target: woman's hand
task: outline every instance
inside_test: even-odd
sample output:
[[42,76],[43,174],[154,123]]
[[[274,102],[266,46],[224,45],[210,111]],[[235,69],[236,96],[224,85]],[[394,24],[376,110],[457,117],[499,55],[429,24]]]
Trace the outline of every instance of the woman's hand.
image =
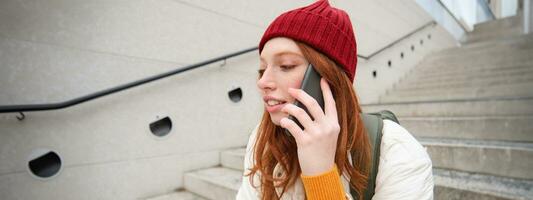
[[337,141],[340,130],[335,103],[333,96],[327,81],[321,78],[321,87],[324,99],[324,107],[325,111],[323,111],[317,101],[301,89],[296,89],[290,88],[288,93],[305,105],[307,109],[311,114],[315,121],[302,109],[292,104],[288,104],[282,108],[282,111],[288,113],[296,118],[304,128],[303,130],[293,121],[287,118],[281,118],[280,125],[284,128],[288,129],[295,139],[297,144],[298,158],[303,175],[309,176],[316,175],[329,171],[334,165]]

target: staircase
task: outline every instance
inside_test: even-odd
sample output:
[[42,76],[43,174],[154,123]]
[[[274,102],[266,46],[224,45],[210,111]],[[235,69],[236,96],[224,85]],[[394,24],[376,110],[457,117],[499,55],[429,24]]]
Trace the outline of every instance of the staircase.
[[389,109],[397,114],[402,125],[414,135],[426,147],[434,165],[435,191],[435,199],[533,199],[533,34],[521,35],[520,17],[516,16],[476,25],[474,31],[468,34],[462,46],[435,53],[427,57],[380,99],[381,103],[364,106],[363,111],[368,112]]
[[[387,109],[397,113],[401,124],[405,127],[425,146],[433,161],[435,184],[435,199],[488,199],[492,200],[509,199],[533,199],[533,35],[520,35],[518,17],[508,18],[476,25],[475,30],[467,36],[463,46],[442,51],[431,55],[426,58],[386,94],[379,99],[381,103],[363,106],[364,112],[371,112]],[[184,189],[171,194],[150,198],[152,200],[181,199],[185,200],[214,199],[234,199],[241,182],[245,149],[239,148],[221,152],[221,166],[193,171],[184,175]]]

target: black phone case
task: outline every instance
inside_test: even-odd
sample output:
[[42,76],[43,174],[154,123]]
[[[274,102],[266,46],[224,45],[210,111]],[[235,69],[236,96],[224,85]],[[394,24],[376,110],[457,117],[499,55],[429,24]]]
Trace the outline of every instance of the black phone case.
[[[320,106],[323,111],[324,109],[324,103],[323,96],[320,84],[321,77],[319,73],[314,69],[313,65],[309,64],[308,68],[307,68],[300,88],[316,100]],[[304,109],[309,116],[314,120],[312,115],[311,115],[307,109],[303,104],[296,100],[294,104],[295,105]],[[303,131],[304,127],[301,124],[296,118],[291,115],[289,115],[289,119],[294,120]],[[292,135],[286,128],[285,132],[290,136],[292,136]]]

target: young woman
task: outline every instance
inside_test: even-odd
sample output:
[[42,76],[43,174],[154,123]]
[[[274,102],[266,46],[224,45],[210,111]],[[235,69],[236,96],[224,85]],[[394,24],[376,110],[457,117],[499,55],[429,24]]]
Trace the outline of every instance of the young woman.
[[[331,7],[326,0],[320,0],[308,6],[289,11],[281,15],[272,22],[265,32],[259,44],[260,62],[257,86],[263,97],[265,109],[261,122],[253,131],[246,149],[245,164],[245,173],[236,199],[354,199],[350,194],[350,186],[359,194],[354,198],[361,199],[366,186],[370,168],[370,143],[359,115],[361,111],[353,86],[357,59],[355,36],[349,17],[344,11]],[[401,126],[389,120],[384,120],[380,157],[374,199],[433,199],[433,182],[431,161],[424,148]],[[321,84],[324,100],[324,110],[320,107],[316,100],[300,89],[304,73],[310,63],[322,75]],[[296,100],[304,104],[310,114],[292,104]],[[287,117],[293,115],[305,128],[301,128]],[[284,134],[286,128],[291,135]]]

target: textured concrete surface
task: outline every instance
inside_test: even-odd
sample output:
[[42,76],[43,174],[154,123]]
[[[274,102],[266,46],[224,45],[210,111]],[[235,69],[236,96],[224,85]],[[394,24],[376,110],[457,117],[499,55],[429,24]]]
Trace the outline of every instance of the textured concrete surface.
[[[533,180],[533,174],[530,167],[533,166],[533,160],[527,158],[533,158],[533,143],[490,141],[482,140],[447,139],[439,138],[419,138],[419,142],[426,147],[435,168],[451,169],[460,171],[494,175],[496,176],[526,179]],[[440,137],[446,137],[444,134]]]
[[153,197],[145,199],[147,200],[206,200],[206,199],[189,192],[183,191],[179,191],[181,192],[174,192],[172,193]]
[[434,181],[436,185],[434,193],[435,193],[435,199],[484,199],[530,199],[533,195],[533,183],[531,180],[509,179],[509,178],[462,172],[452,170],[434,169],[433,173],[434,177]]
[[207,198],[211,199],[215,199],[226,200],[234,199],[241,184],[243,171],[226,168],[217,167],[219,168],[213,168],[191,172],[184,175],[185,177],[185,189]]
[[362,106],[365,112],[372,112],[387,109],[397,113],[401,124],[414,135],[425,146],[433,161],[435,184],[435,199],[530,199],[533,195],[533,174],[531,170],[533,157],[532,128],[531,122],[533,114],[532,72],[533,66],[533,35],[520,35],[516,33],[517,24],[514,18],[484,23],[470,35],[469,40],[462,47],[451,48],[428,56],[416,67],[381,98],[382,104],[370,104]]
[[497,141],[533,142],[533,126],[530,121],[533,121],[533,116],[525,116],[503,117],[500,116],[496,117],[433,117],[429,118],[425,117],[401,117],[401,125],[410,131],[410,133],[418,137],[442,137],[458,139],[490,140]]
[[222,166],[227,168],[239,170],[244,170],[244,164],[243,166],[245,153],[246,148],[241,148],[239,149],[235,149],[223,151],[220,156]]

